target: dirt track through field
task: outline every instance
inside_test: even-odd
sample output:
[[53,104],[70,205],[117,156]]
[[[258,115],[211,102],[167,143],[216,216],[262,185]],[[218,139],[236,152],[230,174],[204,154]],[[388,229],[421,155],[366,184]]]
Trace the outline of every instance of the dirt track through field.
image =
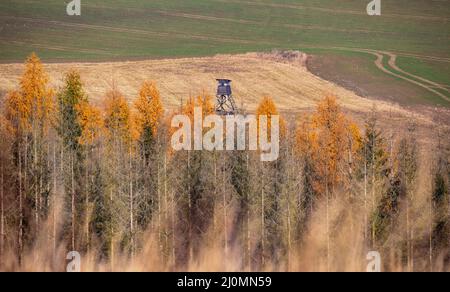
[[433,86],[434,87],[441,89],[445,91],[450,92],[449,89],[444,86],[445,85],[439,84],[437,83],[424,78],[405,71],[398,67],[396,63],[397,57],[398,56],[394,54],[389,52],[383,52],[387,55],[390,56],[389,62],[389,66],[398,71],[402,73],[412,77],[421,81],[425,83],[427,83]]
[[[367,49],[350,48],[340,47],[331,47],[315,46],[311,46],[311,48],[318,48],[334,50],[338,50],[354,52],[364,53],[373,55],[378,58],[373,62],[378,69],[387,74],[403,80],[423,88],[441,98],[446,101],[450,102],[450,97],[439,92],[435,88],[443,90],[450,93],[450,92],[447,86],[440,84],[419,76],[415,75],[404,70],[398,67],[396,63],[397,58],[397,54],[392,53],[392,52]],[[419,56],[425,58],[435,58],[435,61],[441,61],[446,62],[448,58],[443,58],[428,56]],[[390,58],[388,61],[388,68],[385,67],[384,62],[385,54]],[[407,77],[399,74],[395,73],[395,71],[404,74],[415,79],[412,79]]]
[[410,83],[417,85],[437,95],[450,102],[450,98],[435,90],[429,86],[419,82],[406,77],[395,73],[384,67],[383,63],[384,55],[374,51],[373,55],[377,56],[377,60],[375,61],[375,65],[382,71],[388,74],[404,80],[409,82]]
[[[431,92],[445,100],[450,102],[450,98],[443,94],[437,91],[431,86],[425,83],[432,84],[435,88],[437,86],[441,89],[448,90],[440,85],[424,78],[414,75],[403,70],[398,67],[395,62],[396,60],[396,55],[387,52],[373,51],[368,50],[367,52],[371,53],[377,57],[375,64],[380,70],[388,74],[404,80],[408,82],[419,86]],[[400,72],[408,75],[415,78],[419,79],[424,82],[424,83],[411,79],[399,74],[394,73],[385,67],[383,63],[384,57],[383,53],[387,54],[391,57],[388,63],[391,68]]]
[[[370,53],[376,56],[378,58],[375,62],[376,67],[385,73],[401,79],[421,87],[429,91],[445,100],[450,102],[450,98],[443,94],[437,91],[431,86],[406,77],[402,75],[394,73],[384,66],[383,62],[384,58],[383,52],[377,51],[373,51],[367,50],[366,52]],[[396,70],[413,77],[414,75],[406,72],[400,69],[395,63],[395,55],[390,54],[391,58],[389,61],[389,65],[392,69]],[[418,77],[426,83],[434,83],[433,86],[436,86],[437,83],[435,83],[424,78]],[[444,88],[442,87],[444,90],[449,91]],[[440,89],[441,85],[438,85]],[[397,70],[397,68],[401,70]]]

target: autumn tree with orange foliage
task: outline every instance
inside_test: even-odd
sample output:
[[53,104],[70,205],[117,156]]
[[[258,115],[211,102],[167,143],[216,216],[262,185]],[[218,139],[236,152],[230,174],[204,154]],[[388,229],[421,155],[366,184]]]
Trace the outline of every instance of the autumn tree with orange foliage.
[[153,154],[156,141],[156,137],[163,113],[163,109],[160,94],[155,83],[145,81],[142,86],[137,99],[134,103],[136,110],[136,125],[139,135],[139,139],[141,151],[144,158],[144,164],[148,165],[150,156]]
[[[162,166],[165,162],[161,155],[166,154],[161,149],[166,139],[160,138],[161,134],[160,130],[164,111],[159,90],[154,82],[145,81],[142,85],[138,97],[134,103],[136,113],[135,118],[138,135],[139,153],[138,170],[136,180],[136,220],[140,230],[146,230],[149,224],[156,214],[158,215],[157,222],[159,246],[162,244],[161,239],[161,225],[162,201],[161,197],[162,190],[161,185],[162,177],[161,172]],[[166,197],[167,192],[163,193]]]
[[28,106],[20,92],[15,90],[9,92],[6,96],[5,101],[4,111],[5,111],[4,115],[6,120],[11,126],[12,134],[16,136],[16,138],[22,137],[30,128],[29,122],[30,112],[31,108]]
[[134,103],[135,107],[137,111],[136,118],[137,125],[141,136],[146,128],[150,129],[154,135],[156,134],[163,115],[163,108],[160,93],[155,83],[146,81],[143,84],[139,93],[139,97],[137,99]]
[[[83,246],[88,252],[92,247],[92,241],[99,238],[93,238],[92,233],[99,234],[103,229],[104,225],[108,220],[106,199],[104,195],[105,191],[104,184],[102,159],[103,141],[105,134],[104,121],[102,113],[100,109],[93,105],[87,100],[82,100],[75,107],[77,118],[77,122],[81,131],[77,141],[82,148],[84,156],[83,190],[84,194],[82,206],[84,216],[82,222],[83,224],[81,234],[83,239]],[[102,250],[108,250],[102,242]]]
[[88,146],[94,146],[99,140],[101,138],[104,131],[104,121],[102,117],[100,109],[92,105],[87,101],[83,101],[76,106],[76,110],[78,114],[77,121],[80,126],[81,130],[81,134],[78,141],[81,145]]
[[[54,108],[53,91],[49,86],[48,76],[43,67],[39,58],[33,53],[26,59],[25,70],[20,80],[20,86],[18,90],[10,92],[6,97],[5,110],[5,116],[11,127],[14,137],[14,151],[17,155],[15,162],[18,177],[16,183],[19,202],[18,238],[19,262],[24,248],[23,234],[34,230],[35,237],[40,229],[40,222],[47,216],[50,196],[50,171],[48,165],[48,156],[47,145],[51,123],[51,113]],[[24,215],[28,212],[33,214],[33,219]]]
[[216,111],[215,110],[214,104],[212,96],[204,93],[201,95],[196,96],[198,97],[192,98],[192,97],[188,99],[186,103],[182,108],[182,114],[184,114],[190,117],[193,122],[194,116],[194,108],[199,106],[202,110],[202,114],[203,118],[208,115],[212,114]]
[[44,69],[40,59],[34,53],[27,59],[25,72],[20,81],[21,93],[24,103],[30,110],[29,122],[31,126],[32,158],[30,173],[31,182],[34,186],[32,203],[34,204],[35,230],[36,234],[40,229],[40,223],[46,216],[48,211],[47,207],[49,204],[51,184],[50,171],[47,163],[48,159],[47,143],[49,138],[48,131],[51,125],[52,118],[51,113],[54,109],[54,95],[53,90],[49,88],[49,81],[48,76]]
[[84,247],[89,251],[91,247],[92,238],[91,231],[96,231],[97,226],[101,225],[103,212],[105,207],[103,193],[104,193],[101,162],[102,158],[101,148],[104,135],[104,121],[100,110],[96,107],[90,104],[89,101],[83,101],[75,106],[77,114],[77,121],[81,130],[81,134],[78,139],[78,142],[83,148],[85,158],[84,169],[84,179],[83,189],[84,193],[83,204],[83,224],[82,231],[84,242]]
[[[268,125],[267,130],[269,140],[271,137],[272,120],[272,116],[279,115],[281,115],[280,114],[275,103],[271,97],[267,96],[265,96],[260,102],[256,111],[258,128],[258,138],[259,136],[260,127],[259,122],[260,124],[259,117],[262,116],[267,116],[267,123]],[[280,117],[279,124],[280,128],[279,132],[280,134],[281,142],[286,134],[287,129],[286,122],[282,117]]]
[[108,137],[114,146],[121,148],[121,150],[127,150],[127,147],[131,146],[134,138],[136,138],[136,132],[133,123],[134,123],[131,110],[126,100],[121,92],[116,89],[113,89],[106,94],[105,107],[105,127],[107,131]]
[[335,96],[327,96],[324,100],[319,103],[316,111],[311,118],[298,127],[297,132],[297,148],[300,154],[305,154],[309,156],[312,162],[316,179],[312,182],[314,190],[318,195],[335,194],[338,189],[344,187],[347,180],[346,176],[352,172],[358,152],[361,146],[361,135],[358,126],[345,116],[342,112]]
[[[138,137],[138,133],[135,126],[134,117],[130,107],[127,101],[121,92],[118,89],[114,88],[106,94],[105,105],[105,119],[104,123],[106,132],[108,157],[107,162],[107,172],[109,191],[109,197],[106,217],[109,217],[109,222],[103,226],[109,230],[104,233],[103,241],[110,244],[106,252],[110,259],[114,267],[114,258],[119,249],[116,250],[116,244],[122,247],[133,256],[136,250],[135,239],[136,231],[135,227],[136,223],[136,208],[134,160],[135,154],[135,142]],[[129,222],[125,226],[121,222]]]
[[22,100],[24,113],[28,113],[29,122],[33,127],[37,127],[37,131],[42,135],[49,128],[51,119],[51,113],[54,108],[54,91],[49,86],[49,81],[48,74],[46,73],[40,60],[36,54],[32,53],[25,63],[25,71],[20,82],[20,93],[22,96]]
[[305,160],[304,177],[304,197],[303,207],[306,209],[312,209],[315,201],[319,198],[326,200],[327,214],[327,266],[329,267],[331,263],[331,246],[329,212],[329,202],[342,190],[346,190],[346,184],[351,180],[347,177],[352,175],[355,161],[361,146],[361,135],[357,126],[343,114],[335,96],[327,96],[325,99],[318,103],[316,111],[312,116],[301,124],[297,130],[297,149],[299,154],[303,156]]

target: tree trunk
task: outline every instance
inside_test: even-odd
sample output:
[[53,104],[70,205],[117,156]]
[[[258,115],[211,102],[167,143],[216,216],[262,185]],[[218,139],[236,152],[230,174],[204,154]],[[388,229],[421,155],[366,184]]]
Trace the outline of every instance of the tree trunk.
[[[292,235],[291,234],[291,208],[290,201],[291,183],[293,175],[292,172],[294,171],[292,165],[288,164],[287,168],[289,168],[287,172],[288,176],[287,182],[288,186],[287,190],[285,191],[287,204],[287,233],[288,231],[287,238],[287,249],[288,247],[287,256],[287,272],[291,271],[291,255],[292,249],[291,251],[292,246],[291,239]],[[288,148],[286,151],[286,156],[288,159],[291,152]],[[291,145],[290,142],[289,145]]]
[[328,175],[326,175],[326,223],[327,251],[327,272],[331,271],[330,270],[330,224],[329,197],[328,177]]
[[287,271],[289,271],[291,270],[290,265],[291,267],[291,212],[289,198],[286,199],[288,199],[287,206],[287,214],[288,220],[287,224],[288,232],[288,248],[287,265]]
[[55,267],[56,263],[56,202],[57,202],[56,198],[57,188],[56,159],[56,146],[54,141],[53,146],[53,186],[52,207],[52,246],[53,264]]
[[263,268],[265,265],[265,254],[264,256],[265,250],[265,200],[264,187],[262,182],[261,195],[261,261]]
[[[37,153],[37,134],[35,129],[33,132],[33,151],[34,155],[33,160],[33,166],[32,166],[34,173],[34,186],[35,206],[35,222],[36,228],[35,233],[37,239],[39,228],[39,210],[38,212],[39,204],[38,185],[37,181],[38,177],[35,172],[37,167],[37,158],[38,160]],[[40,173],[39,176],[40,178]]]
[[[169,243],[168,222],[168,209],[167,190],[167,154],[165,150],[164,155],[164,212],[165,232],[165,244],[167,253],[169,253]],[[169,257],[168,255],[167,258]]]
[[[250,194],[248,193],[246,194],[247,200],[247,236],[247,256],[248,264],[247,262],[249,272],[250,272],[252,268],[251,265],[251,247],[250,228],[250,209],[249,202],[250,202],[249,198]],[[248,175],[249,173],[249,155],[247,152],[246,159],[246,169]]]
[[176,232],[175,213],[175,194],[172,190],[171,199],[171,210],[172,236],[172,264],[173,268],[175,268],[176,262],[176,237],[175,232]]
[[158,153],[156,161],[157,167],[156,166],[157,176],[157,182],[156,189],[157,187],[158,207],[158,229],[157,227],[158,233],[158,246],[161,254],[164,254],[163,250],[162,237],[161,239],[162,231],[162,221],[161,217],[162,211],[161,199],[160,180],[160,170],[159,159],[159,155]]
[[246,240],[247,246],[247,259],[248,271],[251,272],[252,270],[252,266],[251,262],[252,258],[251,253],[251,247],[250,228],[250,210],[251,209],[247,208],[247,242]]
[[[214,166],[214,193],[213,191],[214,200],[216,200],[217,196],[217,188],[218,184],[217,179],[217,165],[216,152],[213,153],[214,160],[213,158]],[[213,234],[215,235],[217,231],[217,225],[216,212],[214,209],[213,216]]]
[[433,272],[433,195],[430,196],[429,213],[429,258],[430,272]]
[[228,218],[227,209],[227,200],[226,196],[227,192],[226,193],[225,175],[222,175],[222,188],[223,202],[224,222],[224,249],[225,261],[225,265],[227,268],[228,250],[228,226],[227,222]]
[[[114,264],[115,266],[114,259],[114,252],[115,254],[114,247],[114,225],[113,218],[111,218],[111,229],[110,248],[110,255],[111,271],[114,271]],[[110,202],[112,206],[113,200],[113,191],[111,188],[110,195]]]
[[364,148],[364,236],[365,244],[367,244],[368,238],[367,230],[368,228],[368,215],[367,196],[367,161],[366,150],[366,146],[364,146],[365,150]]
[[132,165],[132,155],[131,150],[130,148],[129,159],[129,186],[130,214],[130,221],[131,249],[131,253],[132,261],[134,258],[135,247],[134,236],[134,205],[133,186]]
[[88,166],[89,165],[91,164],[87,163],[88,165],[85,166],[85,239],[86,249],[87,253],[89,253],[90,237],[90,230],[89,226],[90,220],[90,216],[91,214],[89,206],[89,197],[90,199],[89,192],[89,187],[90,183],[89,174],[90,172]]
[[[19,142],[19,221],[18,242],[18,255],[19,265],[23,264],[22,263],[23,241],[23,221],[24,217],[23,212],[23,203],[22,184],[23,186],[22,179],[22,157],[21,146]],[[25,175],[25,180],[26,178],[26,173]],[[25,149],[27,148],[26,146]],[[26,157],[25,160],[26,162]]]
[[411,272],[411,260],[410,255],[411,251],[410,242],[410,212],[409,199],[407,196],[406,203],[406,234],[407,252],[407,268],[408,272]]
[[[41,195],[43,188],[43,175],[42,164],[41,162],[39,169],[39,185],[37,194],[38,196],[37,215],[37,225],[39,229],[40,221],[40,217],[42,213],[42,204],[43,206],[42,199],[42,195]],[[39,233],[39,230],[36,232]]]
[[414,242],[414,226],[412,226],[411,231],[411,245],[410,243],[411,251],[411,272],[414,272],[415,267],[414,269],[415,264],[414,259],[414,247],[415,249]]
[[71,153],[71,241],[72,251],[75,251],[75,202],[75,187],[74,168],[74,160],[73,153]]
[[0,160],[0,213],[0,269],[3,265],[4,257],[4,249],[5,231],[4,210],[4,167]]
[[[373,140],[372,142],[372,199],[371,197],[372,203],[372,210],[375,210],[375,146]],[[375,249],[376,245],[376,224],[375,220],[372,220],[372,249]]]
[[[188,225],[189,232],[188,230],[189,236],[188,234],[189,242],[189,260],[190,262],[193,258],[193,244],[192,239],[193,241],[192,232],[192,213],[191,194],[191,183],[189,180],[188,185],[188,215],[189,213],[188,220],[189,227]],[[188,172],[189,176],[191,174],[190,163],[190,151],[187,151],[188,157],[187,162]]]

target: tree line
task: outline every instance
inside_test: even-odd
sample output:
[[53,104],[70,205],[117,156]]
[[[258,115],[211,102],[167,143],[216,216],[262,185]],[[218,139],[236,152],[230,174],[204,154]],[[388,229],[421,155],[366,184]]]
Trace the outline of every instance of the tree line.
[[[101,108],[92,104],[84,90],[80,74],[75,71],[66,72],[62,88],[51,88],[48,76],[39,58],[33,53],[26,61],[24,72],[16,90],[8,92],[1,102],[0,129],[0,208],[0,270],[27,269],[27,259],[42,257],[45,269],[62,270],[66,259],[60,255],[74,250],[93,257],[94,262],[103,263],[112,270],[121,269],[120,260],[134,262],[152,247],[151,255],[159,260],[157,270],[186,270],[209,250],[226,260],[220,268],[240,270],[302,270],[306,266],[327,270],[344,270],[347,259],[341,253],[342,236],[359,238],[360,245],[352,249],[350,241],[345,249],[354,250],[363,263],[366,252],[376,250],[383,254],[383,265],[390,270],[446,270],[450,264],[449,187],[450,170],[448,133],[440,130],[433,147],[433,161],[428,165],[430,185],[425,204],[429,209],[417,208],[419,179],[424,166],[414,123],[399,137],[390,136],[381,125],[375,108],[361,127],[342,111],[335,96],[326,96],[312,113],[291,119],[282,119],[280,158],[273,162],[261,162],[257,153],[249,151],[172,151],[170,145],[172,115],[183,113],[192,117],[194,106],[201,106],[204,116],[215,111],[212,97],[203,93],[172,111],[165,110],[156,83],[145,81],[133,103],[129,103],[115,86],[106,93]],[[255,115],[280,115],[272,97],[263,97]],[[425,225],[418,221],[426,211],[429,221]],[[314,247],[314,259],[307,259],[306,254],[310,253]],[[350,269],[364,270],[359,264]]]

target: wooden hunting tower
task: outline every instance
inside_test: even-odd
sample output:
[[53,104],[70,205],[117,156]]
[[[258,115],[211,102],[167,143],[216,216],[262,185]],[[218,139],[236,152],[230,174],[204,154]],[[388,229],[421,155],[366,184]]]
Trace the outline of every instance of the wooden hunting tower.
[[235,115],[237,110],[234,99],[233,100],[231,85],[231,80],[225,79],[217,79],[218,82],[217,95],[216,113],[220,115]]

